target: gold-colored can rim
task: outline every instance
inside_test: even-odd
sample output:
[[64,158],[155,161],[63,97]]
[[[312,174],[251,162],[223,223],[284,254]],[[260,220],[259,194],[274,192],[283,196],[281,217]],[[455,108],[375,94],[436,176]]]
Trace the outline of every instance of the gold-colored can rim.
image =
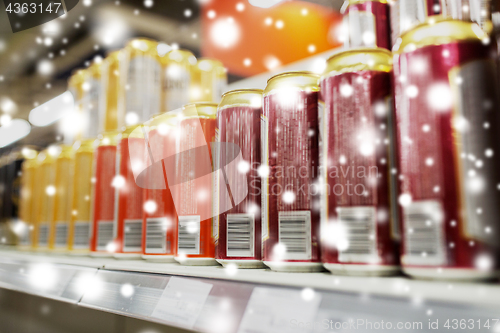
[[237,89],[229,91],[223,94],[222,94],[221,98],[223,98],[227,96],[232,94],[247,93],[251,93],[262,94],[264,90],[260,89],[254,89],[248,88],[244,89],[244,88],[242,89]]
[[393,56],[391,52],[386,49],[374,47],[371,48],[367,47],[362,48],[346,49],[331,56],[327,61],[327,66],[323,75],[324,76],[328,76],[329,74],[340,73],[346,73],[360,71],[371,71],[390,72],[393,66],[392,63]]
[[146,38],[136,38],[128,41],[126,45],[125,49],[129,51],[131,55],[148,55],[153,57],[159,61],[160,57],[158,53],[157,48],[158,42],[154,40]]
[[183,118],[206,118],[215,119],[216,117],[218,105],[217,103],[209,102],[197,102],[193,103],[187,104],[182,107],[182,114]]
[[422,23],[416,26],[404,33],[394,47],[394,52],[399,54],[404,53],[411,52],[417,49],[432,45],[439,45],[457,42],[480,42],[489,38],[488,34],[476,23],[467,21],[455,20],[441,16],[432,16]]
[[297,88],[302,90],[315,91],[319,91],[319,85],[320,75],[309,71],[291,71],[287,72],[284,72],[273,76],[267,81],[267,85],[263,95],[267,95],[273,91],[277,89],[286,88]]
[[263,90],[259,89],[237,89],[226,92],[222,96],[221,101],[218,107],[218,111],[228,107],[238,105],[243,106],[247,106],[262,107],[262,102]]

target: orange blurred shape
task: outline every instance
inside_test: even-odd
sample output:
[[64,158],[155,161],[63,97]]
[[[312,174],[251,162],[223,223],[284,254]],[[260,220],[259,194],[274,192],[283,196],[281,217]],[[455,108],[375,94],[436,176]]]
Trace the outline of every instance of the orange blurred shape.
[[302,1],[285,1],[267,9],[253,6],[246,0],[210,0],[204,5],[202,11],[202,56],[216,58],[222,61],[230,72],[242,76],[248,76],[255,75],[342,45],[337,35],[341,24],[341,15],[332,9],[323,6]]

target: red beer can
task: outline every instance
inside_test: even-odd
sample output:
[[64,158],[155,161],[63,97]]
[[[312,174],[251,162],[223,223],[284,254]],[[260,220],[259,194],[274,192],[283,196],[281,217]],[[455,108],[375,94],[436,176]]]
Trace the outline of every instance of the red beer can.
[[115,185],[117,141],[118,132],[108,132],[100,136],[97,147],[95,150],[93,171],[94,179],[92,202],[90,248],[90,255],[94,257],[103,257],[101,256],[111,257],[116,248],[113,242],[114,211],[115,201],[114,187]]
[[144,192],[143,188],[137,185],[133,169],[142,169],[148,159],[146,145],[143,132],[142,125],[130,125],[120,135],[117,146],[116,161],[116,174],[114,180],[115,194],[114,219],[113,234],[115,249],[113,256],[117,259],[134,259],[141,258],[142,254],[142,243]]
[[495,54],[487,34],[475,23],[438,18],[434,18],[401,36],[402,42],[394,57],[394,70],[397,134],[401,194],[398,200],[402,208],[402,254],[401,261],[404,272],[414,277],[438,279],[481,279],[494,277],[498,273],[500,196],[497,187],[500,182],[499,166],[498,105]]
[[262,165],[260,169],[262,180],[262,227],[263,259],[265,264],[276,271],[308,272],[322,270],[320,242],[320,199],[318,182],[319,152],[318,98],[319,92],[319,75],[307,72],[287,72],[275,76],[270,79],[264,92],[263,113],[261,117],[262,141]]
[[391,35],[392,47],[397,43],[398,38],[407,31],[419,24],[423,23],[428,17],[442,14],[441,0],[394,0],[389,1],[390,7],[390,17]]
[[215,171],[218,175],[215,185],[215,227],[219,229],[216,238],[216,257],[218,262],[225,266],[230,265],[235,265],[240,268],[263,268],[261,252],[261,182],[258,172],[261,162],[260,140],[261,136],[260,119],[262,111],[262,90],[254,89],[242,89],[231,91],[223,95],[217,114],[217,154]]
[[142,258],[150,261],[173,262],[174,260],[175,249],[177,246],[177,214],[174,201],[170,190],[165,172],[164,159],[169,158],[175,158],[178,133],[177,129],[178,123],[178,113],[173,112],[169,112],[155,117],[145,124],[147,132],[148,148],[151,154],[152,162],[146,167],[144,190],[144,201],[142,243]]
[[186,265],[216,265],[215,256],[213,217],[213,200],[212,185],[214,181],[212,155],[210,144],[215,140],[217,103],[200,102],[184,106],[181,112],[179,146],[176,152],[178,161],[176,168],[166,167],[166,173],[170,188],[174,195],[174,200],[178,217],[177,245],[175,259],[180,263]]
[[390,29],[389,5],[387,0],[346,0],[342,8],[344,28],[348,31],[344,41],[345,48],[360,47],[371,47],[375,46],[389,49],[391,48]]
[[391,165],[395,161],[391,157],[392,127],[391,120],[392,106],[391,89],[392,67],[392,53],[383,48],[362,48],[340,52],[329,59],[326,71],[321,81],[321,93],[320,114],[322,191],[322,260],[325,267],[332,272],[350,275],[388,275],[399,271],[399,261],[398,248],[400,235],[395,192],[396,178],[391,172]]

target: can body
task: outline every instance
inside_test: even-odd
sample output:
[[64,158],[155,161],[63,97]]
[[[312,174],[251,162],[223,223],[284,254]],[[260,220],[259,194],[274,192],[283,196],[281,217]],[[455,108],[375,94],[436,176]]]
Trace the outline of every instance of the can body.
[[110,256],[117,249],[113,242],[113,237],[115,198],[115,190],[116,160],[117,152],[116,139],[113,139],[113,135],[107,136],[105,135],[98,146],[95,151],[93,172],[95,180],[92,192],[92,218],[90,242],[90,250],[92,256]]
[[221,97],[227,86],[227,76],[226,71],[222,63],[218,60],[206,58],[202,58],[197,61],[196,66],[193,67],[193,81],[190,90],[190,102],[213,102],[218,103],[221,101]]
[[390,15],[391,37],[392,47],[396,44],[398,38],[407,31],[419,24],[424,22],[429,17],[435,15],[440,15],[442,12],[442,8],[439,0],[398,0],[390,2]]
[[[499,225],[496,217],[499,213],[498,176],[498,106],[495,61],[492,57],[491,45],[485,45],[478,37],[480,32],[473,23],[448,20],[443,20],[431,25],[424,25],[404,36],[402,51],[395,56],[394,67],[398,151],[401,175],[399,203],[402,207],[402,255],[401,260],[404,271],[411,276],[440,279],[474,279],[487,278],[495,275],[498,268],[498,237]],[[445,44],[429,40],[417,43],[412,34],[433,33],[438,38],[446,37],[450,42]],[[416,47],[406,51],[404,46],[412,43]],[[484,33],[483,40],[488,38]]]
[[[262,227],[263,259],[265,264],[274,270],[291,271],[316,271],[321,269],[319,192],[317,188],[319,160],[318,85],[319,77],[312,74],[285,73],[270,80],[264,94],[264,101],[261,127],[262,131],[262,165],[269,170],[268,176],[263,171],[262,186]],[[296,81],[306,80],[310,83],[306,86],[295,85]],[[281,86],[282,81],[285,86]]]
[[399,266],[398,241],[400,237],[394,186],[397,179],[391,172],[393,160],[391,153],[392,125],[391,53],[380,49],[360,49],[341,53],[331,58],[330,63],[334,67],[336,62],[354,60],[353,65],[357,65],[354,59],[360,54],[375,63],[378,58],[385,70],[358,67],[347,71],[345,64],[342,71],[332,70],[323,77],[321,82],[322,108],[320,131],[322,135],[321,146],[322,181],[324,199],[322,203],[322,243],[323,247],[322,258],[325,268],[333,272],[351,275],[384,275],[398,272]]
[[[219,108],[217,116],[217,143],[216,170],[218,177],[214,188],[217,212],[213,218],[218,222],[213,224],[219,228],[216,237],[216,260],[223,265],[233,264],[241,268],[263,268],[261,250],[261,214],[260,210],[261,198],[261,184],[258,170],[261,164],[260,147],[261,132],[260,125],[262,91],[248,91],[242,90],[228,93],[224,96]],[[230,188],[231,193],[229,196],[226,188]],[[246,105],[239,102],[246,101]]]
[[[144,137],[137,137],[130,133],[137,133],[142,135],[142,127],[133,126],[123,132],[121,138],[118,143],[116,158],[116,178],[119,182],[115,184],[115,196],[114,227],[113,227],[115,250],[114,257],[119,259],[124,258],[140,258],[142,254],[143,209],[144,201],[144,190],[136,184],[133,169],[133,163],[142,163],[144,154],[146,154],[145,143]],[[135,156],[140,156],[138,162],[130,157],[133,150]]]
[[[211,265],[218,264],[215,260],[215,248],[213,230],[213,218],[212,214],[213,202],[212,186],[213,182],[212,176],[213,164],[210,144],[215,138],[217,104],[207,103],[198,103],[183,107],[183,118],[180,123],[180,135],[178,153],[179,167],[175,169],[177,183],[174,188],[174,197],[178,218],[177,245],[175,259],[183,265]],[[206,109],[210,112],[204,115],[201,113]],[[202,173],[198,172],[201,168]]]
[[73,182],[73,189],[70,221],[68,233],[68,251],[72,254],[76,255],[81,254],[88,254],[90,247],[91,215],[92,191],[93,166],[94,154],[94,144],[95,140],[85,140],[80,143],[80,147],[76,150],[75,155]]
[[370,47],[374,46],[391,49],[390,30],[390,26],[389,5],[387,1],[375,0],[368,0],[366,1],[356,1],[347,5],[344,14],[344,25],[348,31],[348,35],[345,41],[345,46],[350,48],[355,47],[369,46]]
[[168,184],[168,180],[166,176],[164,164],[164,159],[169,158],[175,158],[176,144],[177,143],[176,136],[174,132],[175,128],[171,123],[170,118],[165,119],[161,116],[159,116],[155,127],[148,132],[148,146],[154,161],[147,170],[146,178],[147,184],[144,188],[144,199],[142,245],[143,259],[155,261],[173,261],[176,247],[177,247],[177,214],[172,194]]
[[74,152],[72,146],[61,146],[62,151],[55,162],[55,186],[54,213],[50,232],[49,247],[54,250],[61,251],[66,251],[68,243],[68,232],[71,215],[74,173]]

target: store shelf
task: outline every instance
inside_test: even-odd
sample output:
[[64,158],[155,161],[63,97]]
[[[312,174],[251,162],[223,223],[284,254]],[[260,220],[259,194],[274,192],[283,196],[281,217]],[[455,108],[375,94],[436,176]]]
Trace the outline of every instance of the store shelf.
[[423,331],[427,330],[429,320],[443,323],[448,319],[471,319],[484,321],[500,318],[500,286],[492,283],[453,283],[411,280],[403,277],[383,278],[340,277],[325,273],[278,273],[267,270],[228,270],[221,267],[191,267],[174,264],[150,263],[138,260],[119,261],[113,259],[63,256],[0,250],[0,287],[77,304],[82,306],[173,326],[207,332],[302,332],[296,326],[300,323],[318,323],[315,331],[323,331],[322,324],[355,321],[396,323],[401,322],[423,323]]

